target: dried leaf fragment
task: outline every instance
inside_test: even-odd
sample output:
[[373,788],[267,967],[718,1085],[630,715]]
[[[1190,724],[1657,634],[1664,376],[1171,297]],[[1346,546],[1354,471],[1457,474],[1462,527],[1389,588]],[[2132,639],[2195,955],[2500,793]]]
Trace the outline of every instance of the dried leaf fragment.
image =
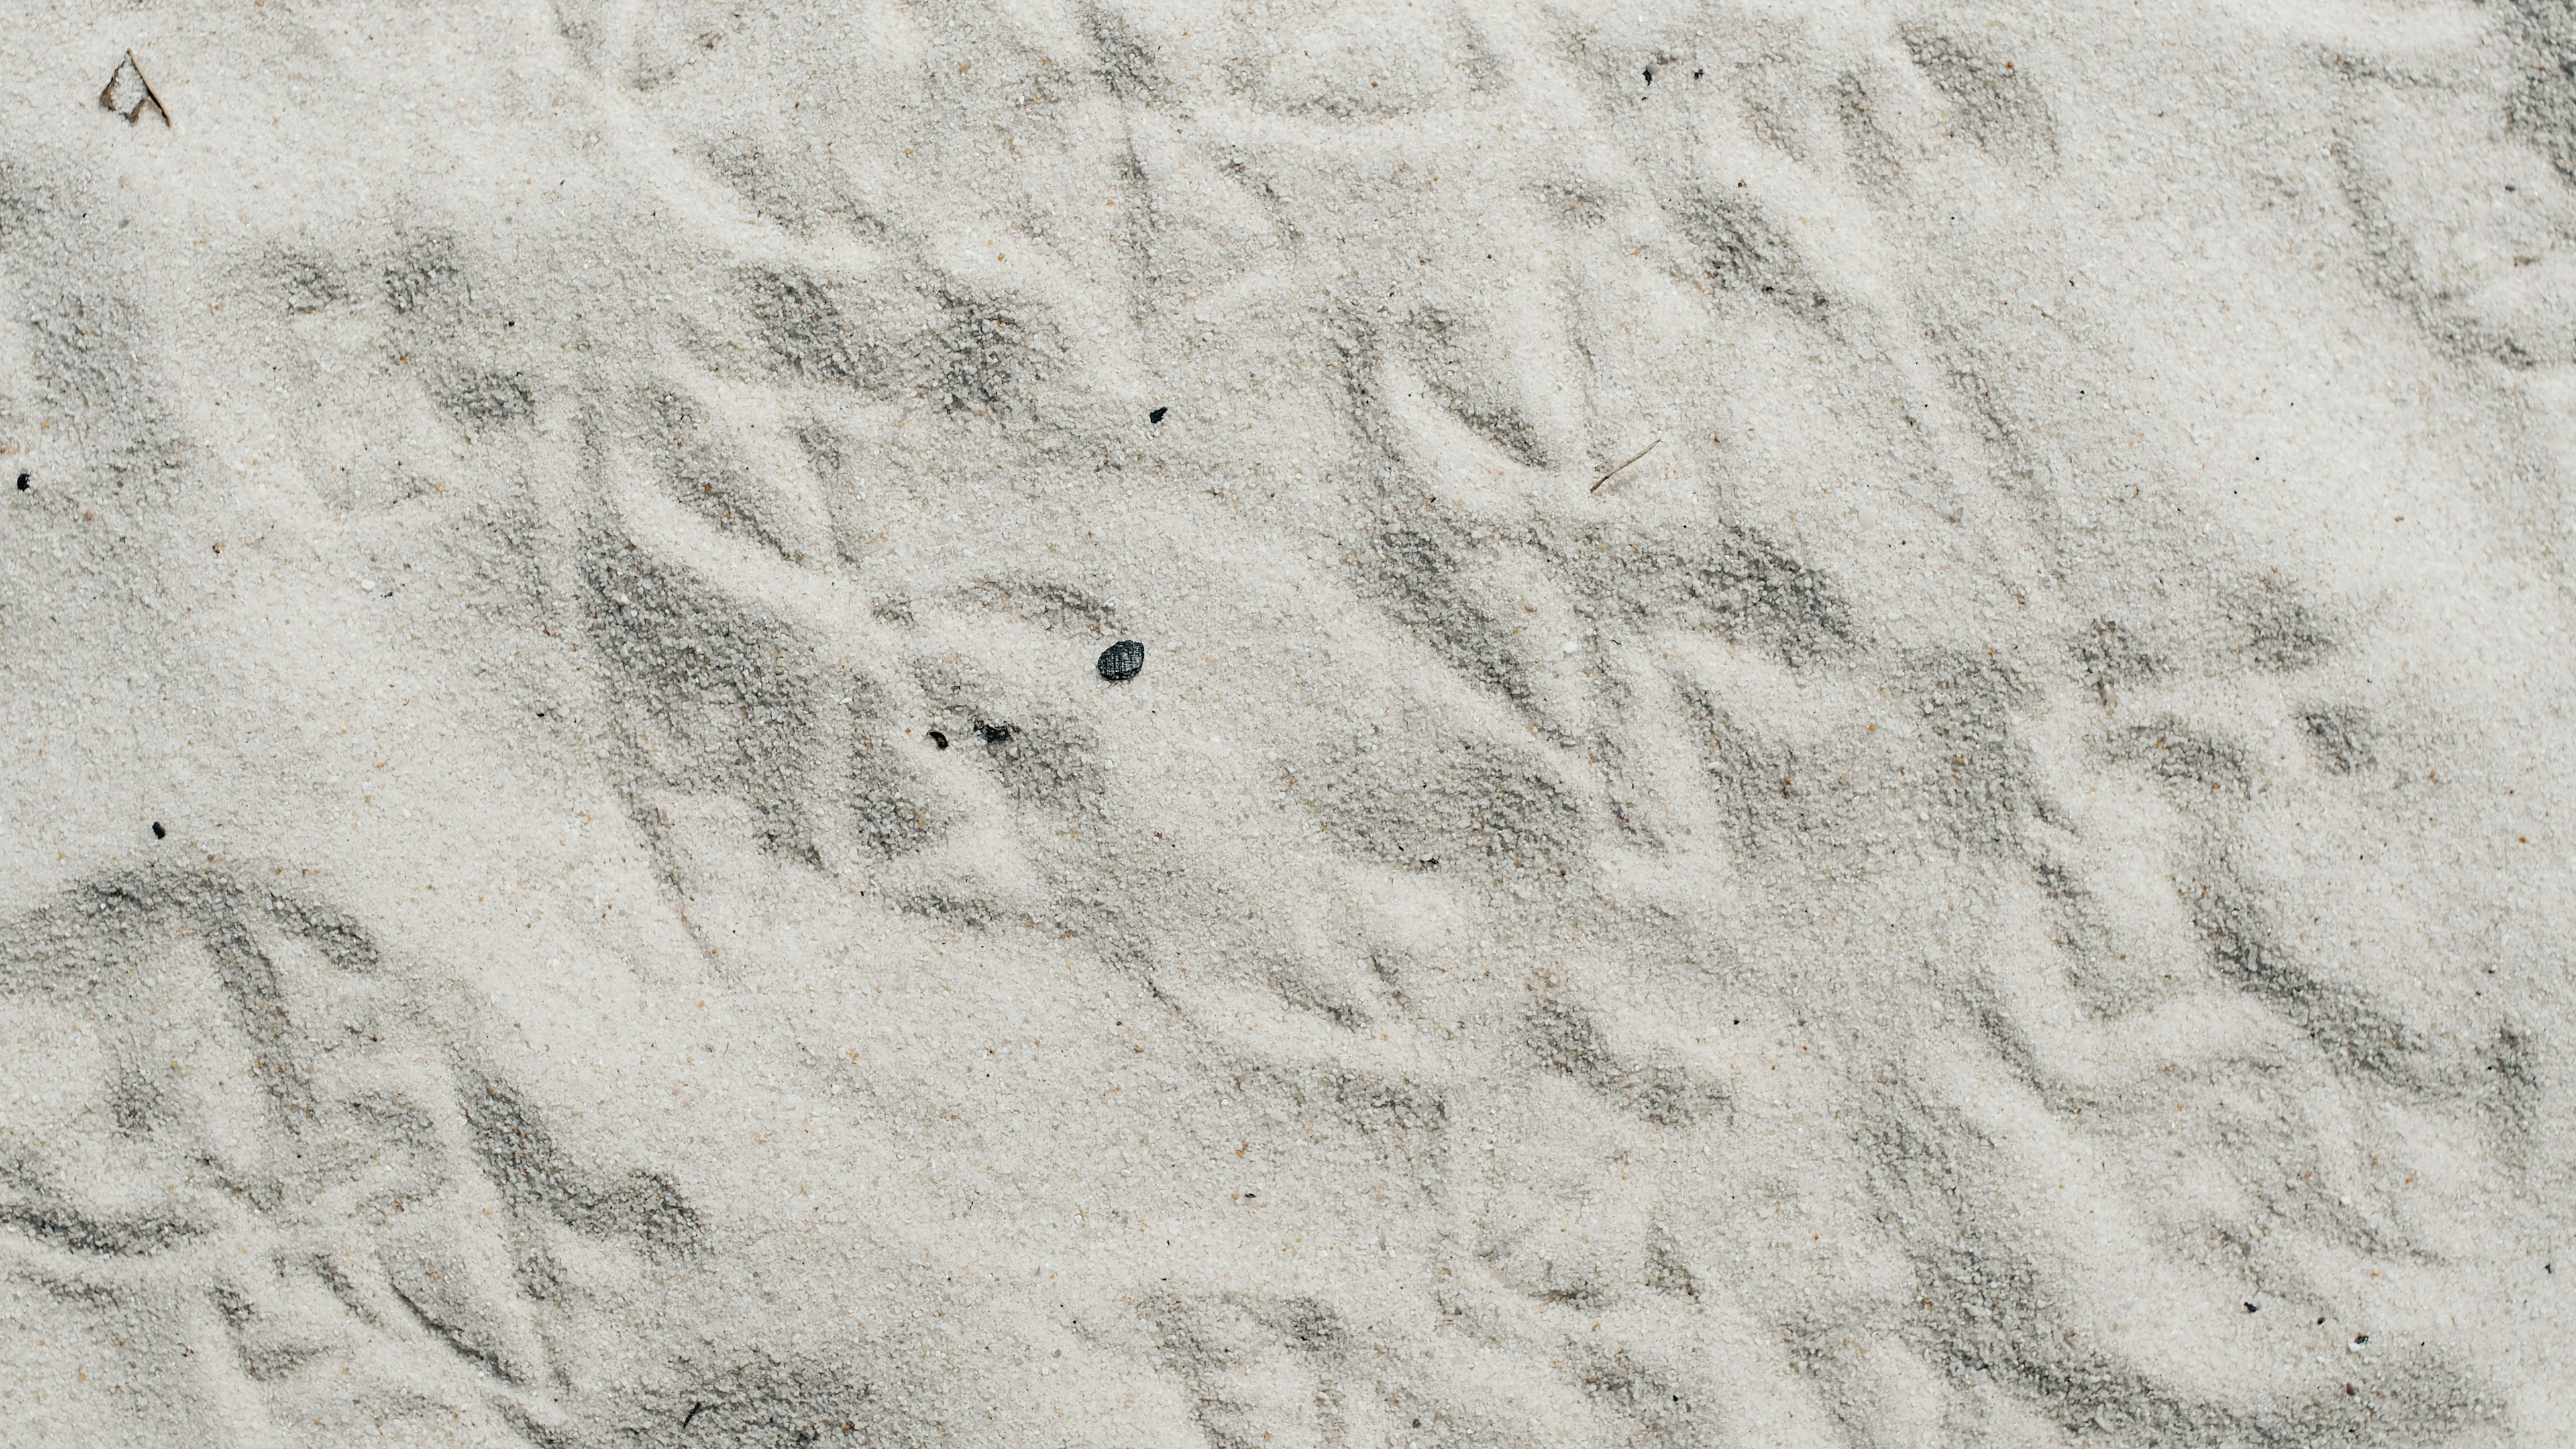
[[148,108],[160,118],[166,127],[171,124],[169,114],[144,76],[129,49],[100,95],[100,107],[121,115],[131,124],[138,123],[142,113]]

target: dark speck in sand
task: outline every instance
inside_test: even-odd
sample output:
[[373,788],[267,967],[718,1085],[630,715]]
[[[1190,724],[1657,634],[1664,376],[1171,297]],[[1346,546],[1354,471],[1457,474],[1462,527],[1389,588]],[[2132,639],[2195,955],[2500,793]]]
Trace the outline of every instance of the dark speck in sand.
[[1116,682],[1132,679],[1140,673],[1144,665],[1145,647],[1140,641],[1122,640],[1113,644],[1100,655],[1097,664],[1098,673],[1105,680]]
[[1149,411],[1149,423],[1158,424],[1164,419],[1168,411],[1167,407],[1158,406]]

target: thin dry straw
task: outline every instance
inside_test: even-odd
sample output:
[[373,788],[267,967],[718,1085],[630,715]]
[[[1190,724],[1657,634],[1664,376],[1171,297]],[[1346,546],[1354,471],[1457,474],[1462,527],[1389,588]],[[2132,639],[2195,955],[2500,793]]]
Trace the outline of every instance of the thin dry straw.
[[1650,443],[1644,448],[1599,477],[1589,491],[1597,493],[1602,486],[1611,478],[1641,459],[1661,443],[1659,438]]

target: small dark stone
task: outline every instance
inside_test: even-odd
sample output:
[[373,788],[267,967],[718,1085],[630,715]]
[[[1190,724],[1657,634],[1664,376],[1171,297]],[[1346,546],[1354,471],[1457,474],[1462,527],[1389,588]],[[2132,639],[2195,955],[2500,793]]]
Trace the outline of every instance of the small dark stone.
[[1644,69],[1643,73],[1645,82],[1650,85],[1654,82],[1654,73],[1653,68],[1649,67]]
[[1016,727],[1007,723],[980,722],[976,724],[977,731],[988,744],[998,744],[1005,743],[1012,739],[1017,732]]
[[2251,1302],[2246,1302],[2242,1305],[2248,1314],[2257,1313],[2257,1305]]
[[22,471],[16,476],[16,486],[19,491],[29,491],[31,484],[31,476],[28,472]]
[[934,729],[928,732],[928,737],[937,749],[946,750],[951,746],[947,737],[943,732]]
[[1158,406],[1149,411],[1149,423],[1159,424],[1164,418],[1168,411],[1167,407]]
[[163,825],[157,821],[152,823],[151,829],[155,839],[161,839],[166,838],[166,831]]
[[1132,679],[1142,671],[1145,658],[1145,647],[1141,642],[1121,639],[1100,654],[1097,664],[1098,673],[1105,680],[1116,682]]

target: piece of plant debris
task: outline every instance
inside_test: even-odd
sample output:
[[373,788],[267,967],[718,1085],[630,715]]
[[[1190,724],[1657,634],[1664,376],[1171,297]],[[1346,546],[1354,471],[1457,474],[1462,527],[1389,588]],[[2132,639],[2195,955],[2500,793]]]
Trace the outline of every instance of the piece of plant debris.
[[1597,493],[1604,484],[1624,470],[1650,453],[1659,445],[1661,440],[1657,438],[1640,450],[1599,477],[1588,491]]
[[162,120],[166,128],[172,124],[169,114],[128,50],[110,80],[100,94],[100,107],[121,115],[131,124],[139,123],[140,116],[148,108]]

